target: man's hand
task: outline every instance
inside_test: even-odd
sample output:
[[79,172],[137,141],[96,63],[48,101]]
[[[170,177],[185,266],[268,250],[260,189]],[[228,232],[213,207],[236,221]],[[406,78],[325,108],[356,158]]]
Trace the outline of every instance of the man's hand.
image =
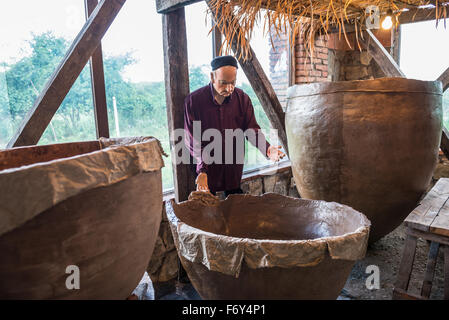
[[279,150],[283,147],[279,145],[280,146],[270,146],[267,151],[267,155],[269,158],[271,160],[276,162],[285,157],[285,153]]
[[196,181],[197,187],[197,191],[209,191],[207,178],[207,174],[203,172],[201,172],[197,177]]

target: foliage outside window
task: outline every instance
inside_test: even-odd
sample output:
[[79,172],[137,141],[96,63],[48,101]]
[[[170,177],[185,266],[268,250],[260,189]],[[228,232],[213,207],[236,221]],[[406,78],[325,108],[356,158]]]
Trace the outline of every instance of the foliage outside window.
[[[61,61],[69,46],[84,23],[84,5],[82,1],[76,0],[68,0],[56,3],[49,0],[36,1],[26,0],[19,0],[7,4],[0,14],[0,30],[4,31],[0,39],[0,148],[5,148],[39,95],[50,77]],[[90,89],[90,76],[86,68],[82,73],[65,99],[38,143],[45,144],[60,142],[90,140],[95,138],[95,130],[93,116],[92,95]]]

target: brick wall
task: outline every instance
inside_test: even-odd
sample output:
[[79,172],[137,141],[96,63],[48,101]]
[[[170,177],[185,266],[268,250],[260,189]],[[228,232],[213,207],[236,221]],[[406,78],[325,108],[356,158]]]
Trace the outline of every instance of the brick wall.
[[[383,77],[385,76],[383,72],[367,50],[362,48],[361,52],[358,47],[356,37],[354,33],[348,33],[347,36],[348,42],[345,39],[344,35],[333,34],[328,37],[328,62],[331,81],[339,81],[362,80],[373,79]],[[391,48],[391,31],[375,30],[373,32],[376,37],[383,45],[388,52]]]
[[308,54],[304,43],[298,38],[296,38],[295,45],[295,83],[299,84],[301,83],[322,82],[331,80],[331,75],[329,74],[328,59],[329,52],[328,45],[328,39],[324,36],[316,37],[312,58]]

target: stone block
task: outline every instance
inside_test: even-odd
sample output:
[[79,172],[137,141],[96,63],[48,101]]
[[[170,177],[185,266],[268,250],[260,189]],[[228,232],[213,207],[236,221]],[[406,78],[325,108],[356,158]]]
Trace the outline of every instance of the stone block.
[[159,233],[163,241],[166,251],[170,251],[176,248],[175,247],[175,246],[171,230],[168,222],[162,222],[161,224]]
[[362,51],[360,54],[360,60],[361,64],[366,66],[370,65],[372,58],[371,54],[366,51]]
[[164,259],[158,275],[158,280],[156,281],[162,282],[170,280],[176,277],[177,276],[178,268],[178,257],[177,252],[178,251],[175,250],[168,252]]
[[158,236],[155,245],[150,261],[148,265],[147,270],[150,275],[154,275],[158,273],[158,271],[162,265],[163,262],[167,251],[163,242],[162,238]]
[[259,195],[263,194],[263,186],[262,179],[260,178],[256,178],[242,183],[241,187],[244,192],[244,193],[254,195]]

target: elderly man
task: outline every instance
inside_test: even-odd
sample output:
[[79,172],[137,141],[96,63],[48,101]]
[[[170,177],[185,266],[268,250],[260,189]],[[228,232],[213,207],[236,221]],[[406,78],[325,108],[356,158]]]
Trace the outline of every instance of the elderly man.
[[[230,141],[226,137],[226,130],[239,130],[249,134],[245,137],[261,151],[264,156],[276,162],[286,155],[280,150],[280,146],[271,146],[266,140],[256,120],[253,107],[249,96],[240,89],[235,87],[238,64],[235,58],[231,56],[221,56],[212,60],[211,83],[193,92],[186,97],[184,105],[185,110],[184,117],[185,139],[186,145],[197,164],[196,171],[198,175],[196,181],[198,191],[209,191],[214,194],[218,191],[224,191],[226,196],[233,193],[243,193],[240,186],[243,169],[243,154],[238,155],[237,148],[239,137],[241,146],[244,139],[242,135],[238,135]],[[205,149],[209,143],[217,142],[215,136],[213,142],[201,141],[205,131],[210,129],[222,135],[218,139],[221,145],[221,150],[216,150],[210,155],[205,154]],[[231,163],[225,160],[230,153],[234,154]],[[200,125],[200,132],[195,133],[195,126]],[[222,151],[222,155],[215,154]],[[211,163],[210,159],[216,160]]]

